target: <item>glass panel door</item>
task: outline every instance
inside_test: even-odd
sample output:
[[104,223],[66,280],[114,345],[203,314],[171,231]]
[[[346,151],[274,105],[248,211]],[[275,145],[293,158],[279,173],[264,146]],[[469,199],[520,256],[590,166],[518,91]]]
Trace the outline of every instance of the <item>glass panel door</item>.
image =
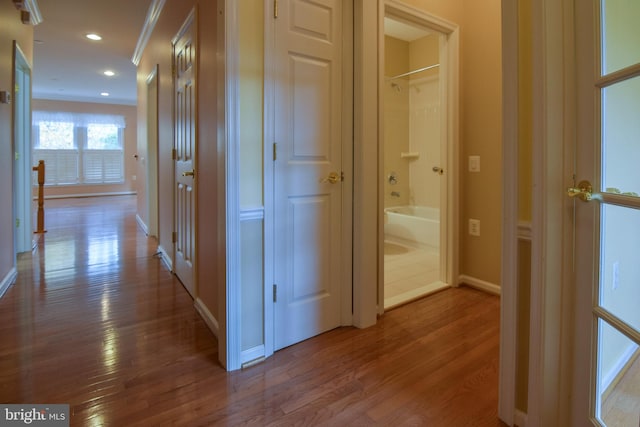
[[598,92],[596,110],[600,112],[600,122],[595,134],[600,136],[599,150],[599,183],[594,190],[600,193],[599,218],[597,222],[599,249],[596,289],[593,293],[593,317],[595,324],[595,365],[592,371],[596,373],[592,389],[595,393],[591,407],[593,419],[605,426],[638,427],[640,420],[640,209],[640,76],[640,49],[637,41],[640,37],[640,1],[600,0],[600,70],[593,87]]

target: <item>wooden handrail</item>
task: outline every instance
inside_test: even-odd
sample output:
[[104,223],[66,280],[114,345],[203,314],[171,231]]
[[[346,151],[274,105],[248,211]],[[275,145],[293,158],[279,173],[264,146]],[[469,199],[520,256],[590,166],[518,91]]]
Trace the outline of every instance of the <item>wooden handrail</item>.
[[37,230],[33,233],[37,234],[46,233],[46,231],[44,228],[44,198],[43,189],[45,181],[45,164],[44,160],[39,160],[38,166],[33,167],[33,171],[38,171],[38,201],[37,224]]

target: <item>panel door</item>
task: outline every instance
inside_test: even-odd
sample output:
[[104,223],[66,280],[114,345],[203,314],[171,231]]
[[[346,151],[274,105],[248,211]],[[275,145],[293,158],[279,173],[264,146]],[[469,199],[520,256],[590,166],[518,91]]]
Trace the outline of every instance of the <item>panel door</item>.
[[196,181],[195,166],[197,138],[196,119],[196,66],[197,59],[194,15],[192,14],[185,23],[181,31],[174,41],[174,131],[175,185],[175,232],[174,236],[175,254],[175,273],[191,295],[195,297],[194,265],[196,245],[195,237],[196,217]]
[[279,0],[275,29],[276,74],[275,117],[276,155],[274,171],[275,249],[274,274],[276,282],[274,316],[274,346],[276,350],[331,329],[340,325],[340,272],[343,256],[341,252],[342,198],[342,2],[335,0]]

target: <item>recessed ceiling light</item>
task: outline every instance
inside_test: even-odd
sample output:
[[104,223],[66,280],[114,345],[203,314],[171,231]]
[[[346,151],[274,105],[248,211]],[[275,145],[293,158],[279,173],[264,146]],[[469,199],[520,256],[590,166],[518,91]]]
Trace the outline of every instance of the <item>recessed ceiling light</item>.
[[110,70],[107,70],[102,73],[106,76],[111,77],[115,75],[115,72]]
[[101,96],[106,97],[108,97],[110,94],[107,92],[103,92],[102,91]]
[[45,42],[43,40],[35,39],[34,40],[34,44],[44,44]]
[[86,37],[91,40],[97,41],[102,40],[102,37],[97,34],[91,33],[89,34],[87,34]]

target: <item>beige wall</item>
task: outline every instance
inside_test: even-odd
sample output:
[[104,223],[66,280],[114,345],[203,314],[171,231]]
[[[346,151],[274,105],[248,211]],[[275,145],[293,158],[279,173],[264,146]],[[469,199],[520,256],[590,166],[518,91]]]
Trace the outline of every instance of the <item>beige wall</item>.
[[[460,25],[460,138],[461,146],[460,205],[461,209],[460,224],[460,274],[500,286],[501,217],[502,141],[501,0],[406,0],[407,4]],[[481,173],[471,173],[466,170],[469,155],[479,155],[481,159]],[[481,237],[468,236],[468,218],[480,219],[481,223]]]
[[[14,215],[13,190],[13,165],[14,154],[12,130],[13,116],[12,104],[0,104],[0,200],[3,200],[0,204],[0,284],[6,279],[15,266],[14,231],[13,223]],[[12,94],[14,69],[13,58],[13,44],[15,39],[29,63],[33,65],[33,26],[21,24],[20,13],[10,1],[1,1],[0,6],[0,91],[7,91]]]
[[[217,76],[216,72],[217,60],[217,10],[215,1],[195,0],[168,0],[149,40],[138,68],[138,138],[142,141],[147,141],[147,80],[157,63],[159,84],[158,96],[159,138],[158,166],[159,170],[158,192],[159,214],[159,244],[170,254],[174,253],[171,238],[173,228],[173,165],[172,156],[173,140],[172,111],[173,89],[171,67],[172,55],[171,40],[177,33],[193,8],[197,7],[199,67],[197,77],[198,138],[196,170],[197,174],[197,247],[196,270],[197,296],[218,321],[218,292],[220,284],[221,265],[224,268],[225,256],[222,247],[224,240],[220,238],[220,224],[224,225],[224,221],[219,220],[218,182],[220,158],[225,153],[218,148]],[[139,200],[146,200],[146,188],[138,190]]]
[[[81,113],[108,114],[125,116],[126,125],[124,136],[125,183],[119,184],[91,185],[72,185],[52,187],[45,187],[44,192],[45,197],[59,197],[106,193],[130,193],[136,191],[137,167],[135,157],[137,146],[137,114],[135,106],[76,102],[44,100],[34,99],[32,105],[33,111],[55,111]],[[33,159],[35,165],[38,159]]]

